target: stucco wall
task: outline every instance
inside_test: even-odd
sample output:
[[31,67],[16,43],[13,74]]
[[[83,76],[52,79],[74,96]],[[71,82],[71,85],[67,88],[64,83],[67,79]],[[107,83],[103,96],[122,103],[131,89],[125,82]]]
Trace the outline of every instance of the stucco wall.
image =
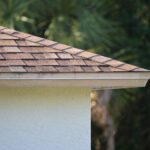
[[90,89],[72,88],[38,88],[0,88],[0,150],[90,150]]

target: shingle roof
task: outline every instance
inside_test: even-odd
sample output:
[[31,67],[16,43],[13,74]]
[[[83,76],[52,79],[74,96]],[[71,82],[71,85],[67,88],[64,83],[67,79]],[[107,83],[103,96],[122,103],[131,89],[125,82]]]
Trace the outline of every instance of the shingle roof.
[[0,26],[0,73],[5,72],[9,73],[16,72],[50,72],[48,73],[55,72],[66,72],[76,72],[74,73],[81,72],[95,73],[102,72],[139,72],[148,71],[148,70],[140,68],[136,66],[132,65],[119,61],[100,55],[86,51],[66,45],[62,44],[35,36],[25,33],[20,32]]

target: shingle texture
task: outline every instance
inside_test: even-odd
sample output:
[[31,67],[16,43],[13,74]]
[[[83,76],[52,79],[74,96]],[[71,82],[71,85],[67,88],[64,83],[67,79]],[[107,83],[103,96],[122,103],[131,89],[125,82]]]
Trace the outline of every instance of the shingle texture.
[[58,43],[57,42],[45,39],[25,33],[20,32],[0,26],[0,72],[6,72],[10,73],[15,72],[23,73],[28,72],[36,72],[36,73],[40,72],[51,73],[55,72],[59,73],[79,73],[77,72],[86,73],[98,73],[107,72],[139,72],[148,71],[148,70],[140,68],[136,66],[132,65],[119,61],[103,56],[89,52],[76,48],[66,45]]

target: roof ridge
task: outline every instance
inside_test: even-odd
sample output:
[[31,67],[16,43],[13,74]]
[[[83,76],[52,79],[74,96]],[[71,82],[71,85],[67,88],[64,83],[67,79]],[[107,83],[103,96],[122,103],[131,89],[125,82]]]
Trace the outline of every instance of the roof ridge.
[[119,70],[125,70],[131,71],[135,70],[144,71],[149,71],[145,69],[145,70],[136,66],[128,64],[129,63],[125,63],[121,61],[120,61],[104,56],[94,53],[77,48],[63,44],[50,40],[43,38],[30,34],[24,32],[16,31],[15,29],[11,29],[4,27],[0,26],[0,32],[6,34],[10,35],[14,37],[32,42],[40,45],[43,46],[55,49],[61,52],[68,53],[74,56],[81,57],[85,59],[85,58],[91,61],[101,64],[108,65]]

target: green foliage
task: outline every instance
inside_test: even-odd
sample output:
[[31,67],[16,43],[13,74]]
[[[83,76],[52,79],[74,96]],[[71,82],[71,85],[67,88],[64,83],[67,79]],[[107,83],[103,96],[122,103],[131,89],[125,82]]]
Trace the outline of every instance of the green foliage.
[[142,89],[139,91],[138,89],[137,97],[136,101],[129,101],[131,102],[127,104],[121,112],[121,116],[117,122],[119,122],[117,131],[116,140],[116,149],[121,150],[130,150],[128,149],[137,150],[146,150],[150,149],[150,127],[149,129],[150,122],[149,117],[150,119],[150,103],[148,98],[146,97],[149,97],[150,89]]
[[[32,29],[34,29],[33,33],[61,42],[75,46],[85,49],[97,49],[97,53],[98,52],[98,48],[101,49],[107,49],[108,45],[111,46],[116,43],[113,40],[112,36],[115,34],[119,34],[118,29],[114,29],[115,23],[114,23],[110,20],[108,20],[104,18],[105,12],[108,12],[103,8],[107,8],[104,2],[99,2],[98,0],[92,1],[94,0],[81,0],[83,1],[75,0],[70,1],[68,0],[63,1],[61,0],[51,1],[47,0],[39,1],[41,0],[36,0],[36,3],[33,3],[33,7],[31,4],[30,9],[31,11],[27,14],[28,18],[32,18],[34,21]],[[117,37],[116,41],[120,41]],[[102,43],[101,45],[99,44]]]
[[14,27],[15,23],[19,21],[17,20],[20,20],[23,14],[27,9],[28,4],[29,6],[29,1],[23,0],[0,0],[0,23],[5,26],[12,27],[10,28]]

